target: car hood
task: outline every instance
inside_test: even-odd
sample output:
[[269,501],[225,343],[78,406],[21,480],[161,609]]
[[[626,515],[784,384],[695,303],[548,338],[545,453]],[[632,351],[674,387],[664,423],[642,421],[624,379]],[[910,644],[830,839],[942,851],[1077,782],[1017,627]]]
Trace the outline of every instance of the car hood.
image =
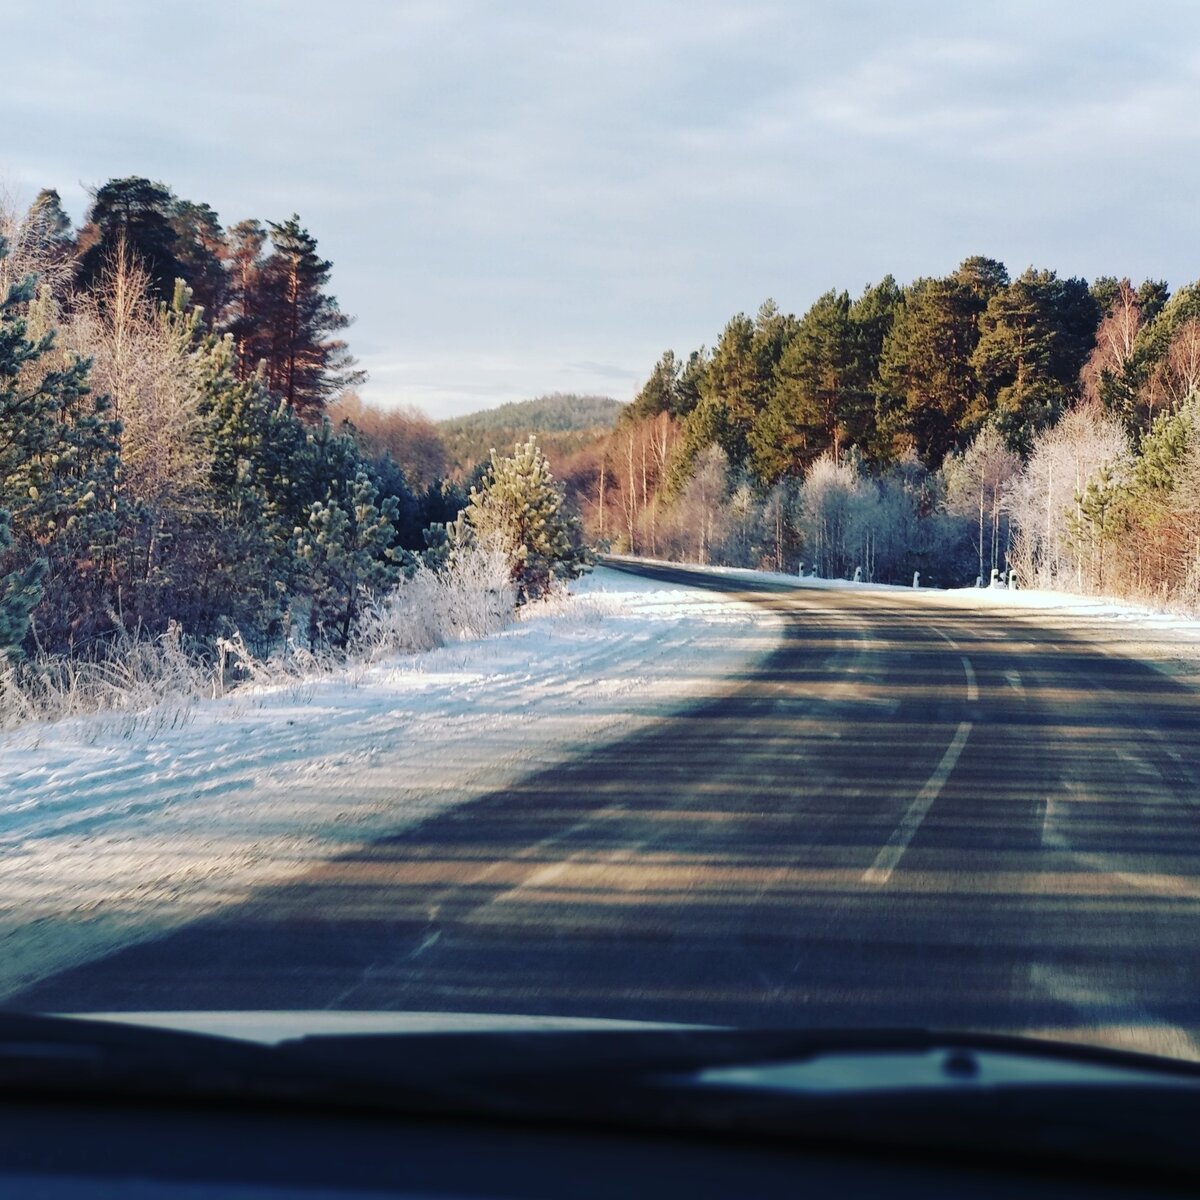
[[482,1033],[696,1029],[716,1027],[671,1023],[516,1014],[442,1012],[334,1011],[281,1010],[277,1011],[188,1011],[102,1012],[52,1014],[59,1016],[223,1037],[268,1045],[305,1037],[448,1033]]

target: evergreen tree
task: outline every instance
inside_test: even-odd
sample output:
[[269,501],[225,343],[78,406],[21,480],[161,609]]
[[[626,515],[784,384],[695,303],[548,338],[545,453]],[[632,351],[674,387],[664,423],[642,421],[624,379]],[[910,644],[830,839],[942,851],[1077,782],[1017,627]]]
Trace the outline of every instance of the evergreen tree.
[[[4,548],[0,550],[0,573],[8,577],[10,631],[24,619],[20,615],[36,589],[40,588],[39,628],[45,641],[53,645],[82,634],[103,618],[105,590],[115,529],[113,509],[116,466],[116,429],[108,418],[106,401],[90,395],[87,382],[88,363],[56,349],[54,331],[47,330],[34,339],[29,336],[28,317],[35,285],[31,278],[11,287],[0,305],[0,507],[7,513]],[[0,238],[0,259],[7,252]]]
[[296,532],[297,555],[308,565],[307,589],[310,597],[309,637],[312,644],[325,639],[345,647],[358,617],[364,594],[384,591],[395,585],[404,556],[395,546],[398,506],[395,497],[380,499],[378,490],[366,470],[361,468],[338,494],[313,504],[306,525]]
[[[17,569],[0,578],[0,670],[9,662],[21,655],[21,646],[28,631],[31,612],[41,598],[48,565],[45,559],[38,558],[23,568]],[[0,509],[0,562],[12,544],[11,515]]]
[[208,204],[199,204],[184,200],[175,200],[170,213],[170,225],[177,235],[176,254],[181,273],[191,290],[194,305],[198,308],[206,325],[211,329],[222,327],[228,302],[229,280],[226,263],[229,251],[227,240],[216,213]]
[[243,344],[243,360],[252,369],[262,364],[265,382],[292,409],[310,420],[320,415],[327,399],[342,389],[362,383],[366,376],[357,370],[344,342],[333,335],[348,327],[351,319],[339,310],[336,299],[325,291],[332,264],[317,255],[317,243],[294,215],[283,223],[269,223],[271,252],[256,263],[252,257],[257,246],[261,250],[259,232],[255,226],[239,226],[234,249],[234,271],[245,275],[238,285],[240,311],[234,331]]
[[279,413],[258,377],[238,380],[232,336],[207,335],[192,355],[207,459],[204,507],[199,511],[205,554],[193,577],[194,633],[206,637],[236,627],[247,639],[270,639],[283,631],[288,603],[302,572],[295,560],[292,538],[303,504],[283,502],[291,461],[304,444],[304,434],[291,414]]
[[765,301],[753,321],[739,313],[727,325],[704,370],[699,401],[694,407],[680,443],[686,471],[697,453],[712,442],[719,444],[734,467],[739,469],[748,463],[752,454],[751,435],[772,395],[776,369],[790,340],[795,336],[797,321],[793,316],[781,314],[772,300]]
[[880,366],[885,343],[904,295],[890,273],[877,284],[866,288],[863,293],[851,306],[849,315],[856,334],[855,374],[857,387],[871,399],[857,411],[857,427],[850,427],[850,440],[861,448],[868,461],[891,462],[894,456],[892,450],[897,430],[895,415],[899,406],[880,381]]
[[741,465],[749,456],[749,434],[766,401],[767,383],[757,351],[754,323],[743,314],[737,314],[726,326],[715,348],[709,364],[698,413],[702,424],[712,429],[712,440],[716,440],[732,462]]
[[1099,276],[1091,281],[1089,290],[1101,314],[1107,314],[1112,309],[1119,299],[1123,291],[1131,287],[1128,279],[1120,280],[1114,276]]
[[621,421],[651,419],[664,412],[680,416],[678,395],[681,367],[672,351],[667,349],[651,372],[650,376],[633,401],[621,414]]
[[1145,321],[1149,322],[1154,320],[1170,301],[1172,297],[1165,281],[1161,280],[1144,280],[1137,289],[1137,297],[1139,308]]
[[590,561],[577,520],[565,511],[563,496],[533,436],[525,443],[516,447],[512,456],[503,458],[493,451],[490,465],[480,487],[473,487],[455,533],[460,539],[465,536],[499,544],[508,556],[520,603],[541,597],[551,591],[557,581],[573,579],[588,569]]
[[1027,454],[1037,431],[1051,425],[1077,392],[1079,373],[1093,345],[1100,312],[1084,280],[1059,278],[1053,271],[1035,271],[1031,268],[1009,285],[993,294],[980,321],[980,339],[970,361],[980,384],[979,409],[971,416],[976,427],[991,418],[1011,449]]
[[785,347],[776,368],[775,383],[764,410],[750,434],[755,472],[761,481],[770,482],[788,474],[797,475],[829,449],[838,456],[852,426],[856,431],[861,425],[859,409],[871,398],[857,387],[857,333],[850,318],[849,294],[830,291],[820,297],[803,317]]
[[955,279],[921,279],[907,289],[884,344],[880,364],[880,381],[884,390],[897,398],[895,453],[911,447],[930,467],[936,467],[948,452],[965,440],[963,429],[977,397],[977,385],[970,358],[978,339],[977,319],[982,310],[977,286]]
[[982,312],[994,295],[1008,286],[1010,281],[1007,269],[1003,263],[985,256],[975,255],[964,260],[956,270],[951,279],[963,286],[974,298],[978,311]]
[[78,266],[77,283],[84,290],[95,288],[118,254],[138,263],[148,276],[153,297],[169,303],[174,294],[176,278],[187,278],[187,272],[178,255],[179,238],[172,221],[177,201],[172,192],[163,184],[139,177],[128,177],[109,181],[96,191],[80,239],[81,255]]
[[709,357],[706,349],[702,347],[690,353],[680,372],[675,390],[676,409],[670,414],[680,419],[686,418],[698,405],[704,388],[708,370]]
[[239,378],[247,380],[257,372],[267,340],[257,333],[264,316],[262,310],[264,299],[261,281],[267,230],[258,220],[246,220],[231,226],[228,232],[229,289],[224,317],[224,330],[232,334],[236,349],[236,364]]

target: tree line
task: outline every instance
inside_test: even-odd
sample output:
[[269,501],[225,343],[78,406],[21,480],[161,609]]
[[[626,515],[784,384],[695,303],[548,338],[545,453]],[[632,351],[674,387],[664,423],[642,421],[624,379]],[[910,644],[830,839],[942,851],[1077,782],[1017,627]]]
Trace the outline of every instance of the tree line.
[[918,570],[926,581],[954,586],[1014,570],[1028,584],[1193,599],[1200,581],[1200,527],[1194,519],[1200,362],[1200,285],[1187,285],[1172,294],[1163,281],[1103,277],[1090,282],[1031,267],[1015,278],[995,259],[975,256],[946,277],[922,278],[902,287],[889,275],[857,296],[831,289],[798,318],[767,301],[753,318],[739,313],[728,322],[713,348],[661,356],[613,435],[564,466],[593,534],[631,551],[813,571],[905,582]]
[[[161,183],[126,177],[97,188],[82,228],[74,230],[55,191],[41,191],[27,211],[0,213],[0,668],[33,653],[87,655],[117,637],[181,629],[198,654],[234,632],[262,654],[291,636],[338,647],[349,641],[366,597],[384,595],[422,555],[446,561],[448,527],[465,539],[484,510],[488,480],[510,478],[494,463],[477,471],[476,488],[443,480],[444,458],[419,413],[385,418],[346,391],[362,379],[340,335],[349,322],[328,290],[331,268],[296,215],[279,222],[243,221],[224,229],[210,206],[181,199]],[[536,567],[512,561],[517,591],[534,596],[554,572],[539,559]],[[391,452],[399,442],[412,452],[409,473]],[[541,458],[527,450],[523,468],[536,474]]]

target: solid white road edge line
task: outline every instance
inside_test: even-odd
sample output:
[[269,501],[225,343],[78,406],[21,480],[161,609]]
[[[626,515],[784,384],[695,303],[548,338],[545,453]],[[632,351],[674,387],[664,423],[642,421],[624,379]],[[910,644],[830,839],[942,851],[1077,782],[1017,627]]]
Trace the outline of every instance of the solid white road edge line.
[[[967,702],[977,701],[978,693],[977,678],[972,664],[966,656],[960,655],[966,678]],[[956,650],[960,649],[958,643],[951,637],[943,631],[935,628],[934,632],[940,637],[952,648]]]
[[876,857],[871,867],[864,872],[861,881],[865,884],[883,885],[887,883],[930,808],[951,774],[972,729],[972,722],[964,721],[959,724],[952,740],[929,779],[912,802],[889,840]]
[[961,656],[961,660],[966,677],[967,702],[975,702],[978,698],[978,689],[976,675],[970,660],[965,656]]

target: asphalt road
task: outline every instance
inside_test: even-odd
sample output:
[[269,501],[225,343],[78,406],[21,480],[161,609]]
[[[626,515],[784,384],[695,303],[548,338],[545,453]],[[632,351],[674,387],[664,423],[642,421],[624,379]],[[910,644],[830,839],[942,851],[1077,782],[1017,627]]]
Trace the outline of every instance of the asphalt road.
[[743,676],[647,730],[340,858],[175,933],[45,980],[7,1003],[9,1010],[102,1011],[312,1008],[553,1014],[764,1025],[929,1026],[1066,1034],[1200,1057],[1200,699],[1149,666],[1107,652],[1064,616],[946,610],[910,592],[784,590],[657,568],[655,576],[736,592],[789,616],[784,643]]

